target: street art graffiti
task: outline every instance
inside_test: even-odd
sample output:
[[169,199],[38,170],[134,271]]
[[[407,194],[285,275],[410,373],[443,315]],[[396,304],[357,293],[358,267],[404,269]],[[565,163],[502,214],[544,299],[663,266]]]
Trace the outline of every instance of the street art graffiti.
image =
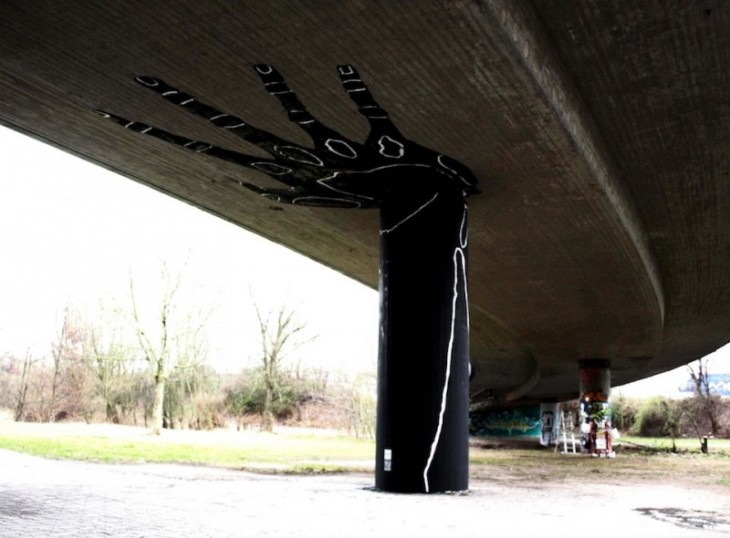
[[[324,207],[361,208],[380,207],[388,191],[401,187],[412,193],[411,206],[404,216],[404,221],[430,201],[444,183],[455,185],[466,195],[475,194],[477,181],[465,166],[453,159],[405,138],[391,121],[386,111],[380,107],[354,67],[347,65],[338,66],[338,71],[343,87],[370,125],[370,132],[363,144],[350,140],[326,126],[311,115],[277,70],[267,63],[254,66],[269,94],[278,99],[292,121],[305,131],[312,139],[313,147],[305,147],[254,126],[245,120],[207,104],[156,77],[138,76],[135,80],[144,87],[156,92],[169,102],[267,151],[272,158],[266,159],[223,148],[206,142],[190,139],[141,122],[129,120],[104,110],[96,110],[99,115],[133,131],[171,143],[189,150],[263,172],[287,187],[279,189],[264,188],[244,180],[237,180],[239,185],[275,201],[293,204]],[[414,186],[404,179],[416,177],[418,184]]]
[[[468,489],[468,426],[464,418],[468,414],[469,334],[467,279],[467,196],[478,193],[476,179],[466,165],[404,137],[377,102],[353,65],[338,66],[342,86],[371,128],[363,144],[342,136],[312,116],[276,69],[267,63],[253,66],[268,93],[280,101],[290,120],[307,133],[313,144],[307,147],[291,142],[202,101],[154,76],[137,76],[135,81],[180,108],[266,151],[270,157],[263,158],[183,136],[139,121],[132,121],[105,110],[96,110],[100,116],[132,131],[211,158],[220,159],[266,174],[281,184],[282,188],[265,188],[250,181],[246,172],[234,180],[240,187],[273,201],[297,205],[331,208],[380,209],[380,278],[381,312],[376,453],[376,488],[404,492],[462,491]],[[413,419],[412,409],[432,409]],[[418,357],[418,368],[414,368],[413,357]],[[408,386],[407,397],[401,389]]]
[[542,424],[538,407],[495,411],[479,414],[473,414],[470,418],[471,425],[470,428],[471,435],[486,436],[540,436],[541,432]]
[[[730,374],[708,374],[707,380],[710,393],[721,396],[730,397]],[[688,379],[683,385],[679,387],[679,392],[686,394],[693,394],[697,390],[695,382],[691,379]]]

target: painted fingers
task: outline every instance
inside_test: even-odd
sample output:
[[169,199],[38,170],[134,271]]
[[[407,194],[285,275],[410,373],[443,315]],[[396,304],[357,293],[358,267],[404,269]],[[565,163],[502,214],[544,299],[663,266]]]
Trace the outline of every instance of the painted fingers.
[[137,76],[134,81],[159,94],[168,101],[183,108],[192,114],[205,119],[217,127],[224,129],[239,137],[268,151],[277,145],[287,142],[273,134],[251,125],[241,118],[224,112],[212,106],[198,100],[194,97],[166,83],[158,78],[147,76]]

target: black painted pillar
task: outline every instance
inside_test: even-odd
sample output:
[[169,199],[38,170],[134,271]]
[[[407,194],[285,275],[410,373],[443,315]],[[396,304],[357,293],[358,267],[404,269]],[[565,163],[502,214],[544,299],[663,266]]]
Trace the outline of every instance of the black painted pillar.
[[466,268],[467,242],[467,210],[461,190],[446,186],[419,201],[412,191],[400,197],[391,193],[381,206],[380,303],[381,307],[376,448],[376,488],[394,492],[422,493],[467,490],[468,486],[468,418],[469,328]]
[[343,87],[371,126],[364,144],[348,139],[313,118],[273,65],[261,64],[254,66],[268,92],[279,100],[291,119],[311,137],[313,144],[304,146],[281,138],[207,104],[155,77],[137,76],[136,81],[172,103],[263,150],[269,157],[250,155],[180,135],[98,109],[99,115],[135,132],[268,175],[284,187],[261,187],[242,178],[227,178],[271,201],[323,208],[381,208],[381,310],[379,364],[376,475],[376,487],[387,491],[410,492],[462,491],[468,489],[468,376],[469,338],[466,263],[467,230],[465,196],[478,194],[477,179],[467,167],[450,157],[404,137],[376,101],[356,69],[349,64],[337,67]]

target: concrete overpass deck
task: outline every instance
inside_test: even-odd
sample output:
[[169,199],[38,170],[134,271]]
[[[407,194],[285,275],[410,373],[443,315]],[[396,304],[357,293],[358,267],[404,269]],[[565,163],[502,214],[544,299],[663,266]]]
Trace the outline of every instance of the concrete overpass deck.
[[475,374],[470,387],[473,400],[518,401],[576,397],[578,360],[589,358],[611,359],[614,385],[659,373],[710,353],[730,341],[730,6],[721,2],[682,2],[670,9],[661,2],[643,0],[616,7],[606,2],[523,0],[366,3],[329,0],[152,3],[139,0],[69,4],[42,0],[2,0],[0,27],[0,122],[183,200],[298,251],[374,288],[378,282],[378,218],[377,211],[278,206],[239,186],[239,180],[273,187],[269,176],[132,133],[100,119],[94,110],[101,108],[226,148],[264,156],[257,148],[163,101],[134,82],[135,75],[153,75],[277,135],[305,146],[309,141],[264,89],[252,64],[275,64],[315,117],[355,141],[367,134],[365,122],[342,91],[335,66],[352,63],[406,137],[465,163],[479,180],[480,195],[469,197],[471,353]]

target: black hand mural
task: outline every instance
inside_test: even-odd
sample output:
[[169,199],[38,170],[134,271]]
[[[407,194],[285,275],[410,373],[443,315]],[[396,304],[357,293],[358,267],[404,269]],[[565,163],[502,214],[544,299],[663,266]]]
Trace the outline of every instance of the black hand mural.
[[[348,65],[340,66],[338,70],[344,88],[370,125],[370,132],[363,145],[348,139],[324,125],[310,114],[279,73],[271,65],[261,64],[254,66],[269,93],[280,101],[292,121],[308,133],[314,143],[311,149],[288,141],[202,102],[156,78],[145,76],[136,77],[137,82],[155,91],[167,100],[267,151],[273,158],[264,159],[184,137],[144,123],[129,120],[106,111],[98,110],[99,114],[131,130],[204,154],[263,172],[289,188],[269,190],[242,180],[238,183],[270,199],[293,204],[328,207],[363,208],[380,207],[387,191],[398,190],[399,182],[403,189],[419,191],[412,201],[423,203],[424,192],[433,194],[446,184],[454,185],[465,195],[476,193],[476,179],[466,167],[453,159],[406,139],[390,120],[388,115],[377,103],[355,69]],[[418,186],[404,184],[403,178],[418,177]]]

